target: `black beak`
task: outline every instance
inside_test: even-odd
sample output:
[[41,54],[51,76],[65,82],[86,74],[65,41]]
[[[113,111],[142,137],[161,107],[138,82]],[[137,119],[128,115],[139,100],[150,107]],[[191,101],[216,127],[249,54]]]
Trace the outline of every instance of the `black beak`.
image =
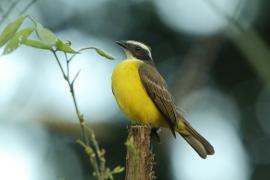
[[126,47],[127,49],[127,45],[126,41],[120,40],[121,41],[116,41],[116,45],[117,44],[125,49]]

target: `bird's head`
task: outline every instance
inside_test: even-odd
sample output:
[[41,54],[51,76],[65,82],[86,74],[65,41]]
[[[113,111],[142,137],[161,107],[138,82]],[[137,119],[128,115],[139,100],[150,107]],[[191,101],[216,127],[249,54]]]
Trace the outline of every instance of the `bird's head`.
[[131,40],[127,40],[129,41],[116,41],[117,44],[121,46],[124,50],[127,57],[127,59],[136,59],[153,64],[153,61],[151,53],[151,48],[146,45],[140,42],[135,41]]

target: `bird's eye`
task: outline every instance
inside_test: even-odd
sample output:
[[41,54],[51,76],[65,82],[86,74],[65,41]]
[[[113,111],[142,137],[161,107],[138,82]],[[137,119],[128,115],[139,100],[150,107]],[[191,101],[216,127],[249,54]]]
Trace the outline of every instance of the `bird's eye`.
[[136,47],[135,50],[136,52],[137,50],[137,52],[141,50],[141,48],[140,47]]

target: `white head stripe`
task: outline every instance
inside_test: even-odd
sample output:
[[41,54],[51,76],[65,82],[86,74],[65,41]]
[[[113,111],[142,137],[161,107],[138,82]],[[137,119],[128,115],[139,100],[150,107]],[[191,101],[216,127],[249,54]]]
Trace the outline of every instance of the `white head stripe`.
[[150,47],[149,47],[146,45],[140,42],[132,40],[128,40],[127,43],[133,44],[139,46],[143,49],[147,50],[147,52],[148,52],[150,57],[152,58],[151,51]]
[[151,50],[148,46],[140,42],[131,40],[128,40],[127,43],[133,44],[139,46],[144,49],[148,50],[150,53]]

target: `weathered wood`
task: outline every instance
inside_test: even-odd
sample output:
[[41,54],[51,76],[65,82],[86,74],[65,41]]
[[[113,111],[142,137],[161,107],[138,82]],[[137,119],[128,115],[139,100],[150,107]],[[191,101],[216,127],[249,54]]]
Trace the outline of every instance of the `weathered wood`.
[[128,137],[126,145],[127,145],[126,167],[126,180],[150,180],[154,179],[154,175],[153,166],[154,156],[151,150],[151,144],[150,139],[151,127],[144,125],[133,125],[128,128]]

